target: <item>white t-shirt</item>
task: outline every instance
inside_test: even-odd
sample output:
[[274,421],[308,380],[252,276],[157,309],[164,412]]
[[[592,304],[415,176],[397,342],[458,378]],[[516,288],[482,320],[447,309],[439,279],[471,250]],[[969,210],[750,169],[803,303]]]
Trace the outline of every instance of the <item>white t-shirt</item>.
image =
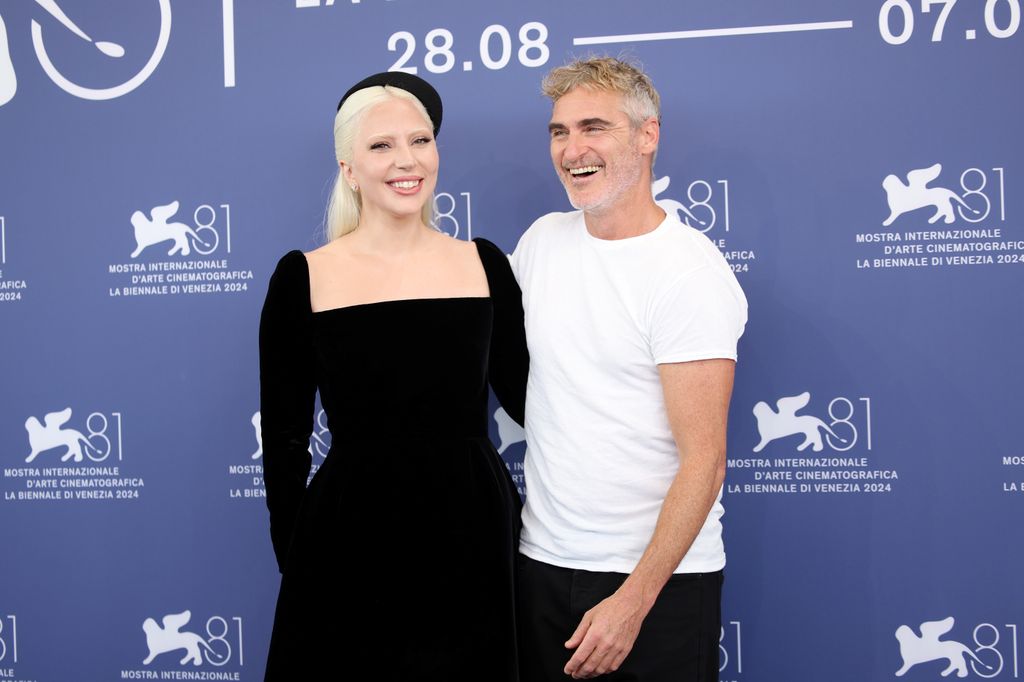
[[[589,235],[581,212],[551,213],[537,220],[522,237],[511,260],[522,291],[531,363],[527,395],[525,476],[527,492],[520,551],[528,557],[557,566],[596,571],[632,572],[651,538],[662,503],[678,468],[678,453],[667,416],[657,364],[736,357],[736,346],[746,321],[746,299],[724,257],[704,235],[669,216],[651,233],[620,240],[601,240]],[[707,572],[722,569],[725,563],[720,519],[723,514],[721,491],[701,530],[675,572]]]

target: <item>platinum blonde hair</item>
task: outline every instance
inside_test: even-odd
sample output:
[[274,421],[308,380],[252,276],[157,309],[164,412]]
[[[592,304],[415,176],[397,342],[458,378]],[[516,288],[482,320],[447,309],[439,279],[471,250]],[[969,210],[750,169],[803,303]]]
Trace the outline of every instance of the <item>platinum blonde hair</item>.
[[[412,102],[416,109],[423,117],[429,129],[434,127],[426,110],[418,99],[407,91],[391,86],[372,86],[358,91],[349,96],[335,116],[334,129],[335,154],[337,162],[352,163],[355,139],[365,116],[373,107],[390,99],[402,99]],[[339,166],[337,177],[328,204],[325,219],[325,235],[328,242],[356,230],[359,223],[362,203],[360,194],[350,187]],[[421,216],[424,223],[431,226],[433,218],[433,196],[424,203]]]

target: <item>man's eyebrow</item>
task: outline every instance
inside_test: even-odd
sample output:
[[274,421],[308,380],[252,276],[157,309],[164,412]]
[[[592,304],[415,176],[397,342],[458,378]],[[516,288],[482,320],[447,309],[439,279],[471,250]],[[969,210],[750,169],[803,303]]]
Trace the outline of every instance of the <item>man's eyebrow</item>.
[[[599,117],[584,118],[575,123],[576,127],[582,128],[594,125],[608,126],[612,126],[614,123]],[[557,122],[551,122],[548,126],[549,132],[562,131],[569,129],[565,124]]]

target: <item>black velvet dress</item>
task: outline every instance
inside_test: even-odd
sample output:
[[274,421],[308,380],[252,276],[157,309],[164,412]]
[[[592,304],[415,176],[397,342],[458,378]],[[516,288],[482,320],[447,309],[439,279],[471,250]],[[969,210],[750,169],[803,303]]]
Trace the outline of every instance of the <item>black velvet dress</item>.
[[[307,262],[300,251],[283,256],[271,280],[260,324],[261,406],[265,480],[273,546],[282,576],[266,672],[267,681],[384,680],[516,682],[514,591],[520,500],[508,471],[488,438],[488,380],[510,416],[522,422],[528,364],[520,293],[505,255],[489,241],[475,240],[491,292],[488,298],[398,300],[311,313]],[[328,419],[333,445],[307,489],[311,458],[308,448],[317,389]]]

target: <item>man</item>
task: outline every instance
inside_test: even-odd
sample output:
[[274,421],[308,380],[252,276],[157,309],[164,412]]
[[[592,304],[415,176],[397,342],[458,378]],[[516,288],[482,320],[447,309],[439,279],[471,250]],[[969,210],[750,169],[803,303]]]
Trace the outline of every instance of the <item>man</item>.
[[663,212],[651,194],[652,167],[660,135],[659,97],[647,75],[617,59],[598,58],[554,69],[542,85],[554,105],[549,127],[552,161],[576,212],[548,214],[534,223],[521,239],[512,261],[522,289],[531,362],[526,412],[526,502],[520,551],[522,679],[526,682],[592,678],[648,682],[717,680],[722,572],[725,561],[720,525],[727,419],[738,340],[746,320],[746,300],[724,258],[706,237]]

